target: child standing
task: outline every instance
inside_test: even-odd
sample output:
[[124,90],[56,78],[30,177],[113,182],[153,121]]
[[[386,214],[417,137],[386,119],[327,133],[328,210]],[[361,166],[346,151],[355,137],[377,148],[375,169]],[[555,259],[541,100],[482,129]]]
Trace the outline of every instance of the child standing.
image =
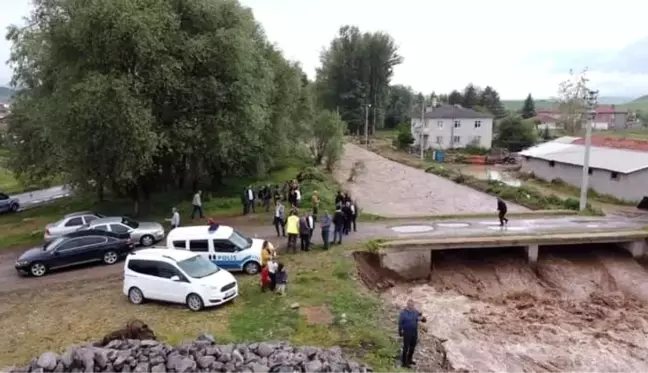
[[264,292],[269,289],[271,285],[270,274],[268,266],[266,264],[261,271],[261,291]]
[[285,293],[287,282],[287,273],[282,263],[279,263],[275,274],[276,282],[276,289],[277,293],[281,295],[285,295]]

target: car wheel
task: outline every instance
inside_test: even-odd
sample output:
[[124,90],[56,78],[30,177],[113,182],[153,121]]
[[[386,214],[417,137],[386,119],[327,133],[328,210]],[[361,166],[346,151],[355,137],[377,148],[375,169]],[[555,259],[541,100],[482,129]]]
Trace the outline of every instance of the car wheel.
[[255,262],[249,262],[245,264],[243,270],[246,274],[253,275],[257,274],[260,270],[260,266],[259,263]]
[[204,307],[204,303],[201,297],[194,293],[192,293],[187,296],[186,300],[186,304],[188,308],[192,311],[197,312],[203,309]]
[[10,206],[10,211],[13,212],[17,212],[19,209],[19,205],[16,203],[15,203]]
[[141,236],[140,242],[141,246],[148,247],[148,246],[152,246],[155,242],[154,237],[150,235],[146,235],[142,237]]
[[35,277],[40,277],[44,276],[47,272],[47,268],[44,264],[39,262],[34,262],[30,267],[30,274]]
[[119,260],[119,256],[117,253],[117,252],[111,250],[104,253],[103,260],[104,263],[110,265],[114,264]]
[[129,301],[134,304],[138,305],[143,303],[145,299],[141,290],[137,287],[133,287],[129,290],[128,295]]

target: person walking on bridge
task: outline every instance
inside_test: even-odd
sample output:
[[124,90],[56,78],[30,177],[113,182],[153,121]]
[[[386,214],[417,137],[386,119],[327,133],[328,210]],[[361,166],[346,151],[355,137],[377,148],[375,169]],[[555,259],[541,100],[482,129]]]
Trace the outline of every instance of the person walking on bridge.
[[500,226],[503,226],[508,223],[508,219],[506,218],[507,210],[507,206],[505,202],[500,198],[498,196],[497,201],[497,209],[499,213],[498,215],[500,223]]
[[398,328],[399,336],[403,338],[401,361],[403,367],[408,368],[415,364],[413,357],[418,340],[418,325],[419,321],[424,323],[427,321],[423,314],[416,309],[413,300],[409,299],[406,308],[402,310],[399,317]]

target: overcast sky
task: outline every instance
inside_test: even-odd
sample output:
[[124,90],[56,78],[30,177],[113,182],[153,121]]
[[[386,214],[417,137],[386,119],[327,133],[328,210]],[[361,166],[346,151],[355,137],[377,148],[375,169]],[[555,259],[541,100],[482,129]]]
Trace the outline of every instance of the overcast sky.
[[[243,4],[252,8],[258,21],[263,25],[270,40],[276,43],[290,59],[300,61],[310,77],[314,77],[320,52],[336,34],[340,26],[347,24],[357,25],[364,31],[385,31],[392,35],[399,46],[404,63],[396,69],[393,82],[412,86],[416,90],[427,92],[447,92],[455,88],[462,89],[469,81],[480,86],[491,85],[506,99],[523,98],[530,91],[537,99],[555,96],[558,84],[570,67],[579,70],[589,65],[593,88],[598,88],[603,96],[635,96],[648,94],[648,30],[644,27],[648,4],[635,0],[617,0],[612,3],[577,0],[544,0],[540,2],[522,2],[510,0],[395,0],[242,0]],[[19,22],[30,10],[30,0],[0,0],[0,29]],[[5,62],[8,58],[10,45],[3,38],[0,44],[0,59]],[[1,64],[0,69],[0,83],[8,82],[12,73],[8,66]]]

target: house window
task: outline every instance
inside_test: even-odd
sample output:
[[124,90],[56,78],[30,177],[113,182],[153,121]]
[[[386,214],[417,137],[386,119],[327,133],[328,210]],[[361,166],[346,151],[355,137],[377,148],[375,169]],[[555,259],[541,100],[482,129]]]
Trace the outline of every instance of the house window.
[[460,143],[460,136],[454,136],[453,139],[453,143],[457,144]]
[[476,128],[480,128],[481,126],[481,121],[477,120],[476,122],[475,120],[474,127]]
[[437,123],[437,127],[441,129],[443,128],[443,121],[438,121]]
[[438,144],[442,144],[443,142],[443,137],[441,136],[437,136],[436,139],[436,143]]
[[616,172],[611,172],[610,175],[611,179],[614,180],[619,180],[619,174]]
[[593,174],[593,169],[592,168],[588,168],[588,174],[591,175]]
[[555,167],[555,161],[549,161],[549,166],[551,167]]
[[454,123],[454,128],[459,128],[461,124],[462,123],[458,120],[455,120]]

